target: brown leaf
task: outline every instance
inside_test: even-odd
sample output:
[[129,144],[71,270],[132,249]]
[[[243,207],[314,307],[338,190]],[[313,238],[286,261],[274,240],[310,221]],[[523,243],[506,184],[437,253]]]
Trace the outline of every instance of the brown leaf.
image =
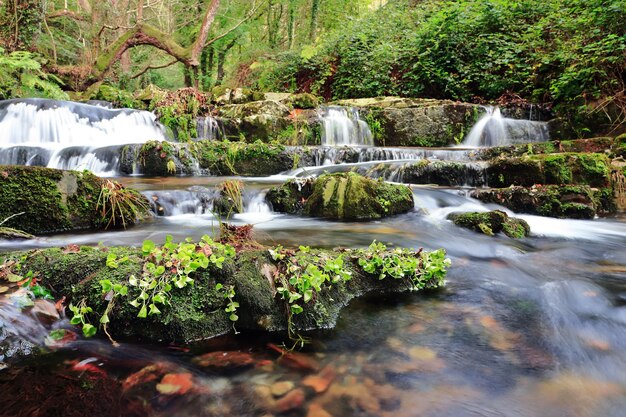
[[78,245],[74,244],[69,244],[64,248],[63,253],[67,254],[68,253],[78,253],[80,252],[80,248]]
[[193,387],[193,383],[192,379],[193,377],[191,373],[183,373],[177,374],[171,373],[173,374],[166,374],[161,381],[161,383],[157,384],[156,388],[161,394],[170,395],[181,395],[186,393]]

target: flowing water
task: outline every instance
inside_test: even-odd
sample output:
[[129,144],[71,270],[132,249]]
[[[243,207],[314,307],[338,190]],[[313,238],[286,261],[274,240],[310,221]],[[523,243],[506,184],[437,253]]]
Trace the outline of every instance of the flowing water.
[[[244,213],[233,215],[233,224],[255,224],[254,237],[267,245],[335,247],[366,247],[373,239],[402,247],[445,248],[452,261],[445,290],[376,299],[359,299],[344,310],[336,328],[307,334],[312,341],[301,353],[315,370],[299,368],[277,354],[270,344],[285,342],[285,334],[253,334],[245,332],[185,346],[145,346],[129,341],[115,348],[106,340],[70,340],[51,348],[50,354],[26,361],[11,353],[1,357],[9,367],[0,373],[3,396],[0,415],[37,415],[34,410],[47,410],[47,415],[168,416],[417,416],[622,417],[626,408],[626,216],[592,220],[567,220],[521,215],[531,225],[531,237],[519,240],[486,236],[456,227],[445,218],[453,211],[484,211],[495,208],[467,197],[468,188],[414,185],[415,209],[406,214],[370,223],[344,223],[273,213],[263,197],[268,188],[295,176],[304,176],[327,170],[355,168],[367,171],[381,161],[361,162],[357,159],[350,164],[338,164],[263,178],[239,178],[245,183]],[[211,212],[216,186],[226,178],[202,177],[149,178],[124,176],[118,180],[143,192],[153,203],[157,217],[126,231],[53,235],[25,241],[0,241],[0,251],[69,245],[139,245],[147,238],[161,243],[169,233],[177,240],[213,233],[220,227]],[[27,353],[43,341],[50,330],[28,311],[22,314],[9,303],[0,303],[1,341],[25,340],[28,346],[8,345]],[[223,368],[208,365],[207,355],[226,357],[236,351],[243,352],[252,363],[246,366]],[[389,151],[382,164],[402,166],[415,163],[411,151],[379,150],[379,154]],[[434,150],[419,158],[469,161],[470,153]],[[164,375],[191,385],[184,394],[168,395]],[[68,326],[61,320],[56,327]]]
[[[512,144],[535,142],[543,142],[549,140],[549,131],[547,122],[513,119],[504,117],[498,107],[487,107],[485,115],[475,124],[461,145],[466,147],[497,146],[504,146]],[[531,109],[531,118],[532,116],[532,107]]]
[[331,106],[320,108],[320,116],[322,123],[322,145],[337,146],[349,145],[374,146],[373,136],[368,125],[364,120],[360,119],[359,113],[357,109],[350,107]]

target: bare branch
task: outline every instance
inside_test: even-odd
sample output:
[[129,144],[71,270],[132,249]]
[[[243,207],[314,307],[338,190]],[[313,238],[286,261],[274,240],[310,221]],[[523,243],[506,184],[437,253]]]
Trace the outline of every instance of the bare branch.
[[244,19],[237,23],[237,24],[227,31],[212,39],[206,42],[205,42],[204,46],[210,45],[211,44],[227,36],[234,31],[244,23],[251,19],[254,15],[260,6],[260,2],[258,5],[254,4],[252,9],[249,12]]
[[162,65],[152,66],[147,66],[138,73],[132,76],[131,79],[135,79],[141,76],[147,72],[147,71],[155,69],[160,69],[168,67],[173,65],[179,62],[179,59],[175,59],[170,62]]
[[69,10],[59,10],[47,15],[46,18],[52,19],[57,18],[64,17],[68,17],[75,20],[82,21],[86,21],[88,20],[87,16],[82,15]]

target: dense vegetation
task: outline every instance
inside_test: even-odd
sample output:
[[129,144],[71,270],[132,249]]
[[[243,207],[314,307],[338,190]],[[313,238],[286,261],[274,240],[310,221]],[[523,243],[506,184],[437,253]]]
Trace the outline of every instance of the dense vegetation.
[[513,2],[500,0],[464,0],[460,1],[396,1],[365,18],[347,25],[344,29],[335,32],[313,49],[284,53],[263,61],[258,72],[257,87],[264,89],[308,90],[334,99],[388,95],[419,96],[465,100],[493,100],[508,92],[536,102],[552,102],[569,105],[592,104],[600,107],[599,99],[610,99],[623,105],[626,61],[626,2],[621,0],[526,0]]
[[[608,116],[614,125],[625,116],[626,0],[422,0],[254,0],[176,0],[95,2],[88,0],[42,2],[37,0],[20,0],[0,4],[0,48],[0,67],[7,76],[0,79],[0,96],[59,95],[49,84],[33,85],[33,78],[23,76],[34,71],[41,81],[63,81],[65,90],[85,90],[95,83],[104,82],[131,91],[151,83],[167,89],[193,84],[207,91],[217,85],[250,87],[263,91],[307,91],[331,99],[390,95],[441,98],[469,101],[493,101],[503,97],[557,105],[560,110],[577,113],[582,106]],[[7,65],[8,52],[26,50],[39,54],[27,56],[44,64],[44,69],[60,78],[48,78],[34,66],[18,71]],[[18,87],[7,82],[8,77],[18,80]]]

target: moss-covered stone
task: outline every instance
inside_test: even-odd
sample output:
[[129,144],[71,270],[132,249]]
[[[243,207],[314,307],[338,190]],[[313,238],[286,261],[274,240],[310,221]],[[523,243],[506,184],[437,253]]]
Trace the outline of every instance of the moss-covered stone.
[[516,157],[555,153],[608,153],[613,150],[616,142],[611,137],[599,137],[596,138],[542,142],[512,145],[488,148],[481,149],[477,151],[477,158],[482,159],[488,159],[505,156],[510,157]]
[[610,162],[605,154],[591,153],[558,153],[516,157],[502,157],[491,160],[487,169],[488,184],[493,187],[505,187],[511,185],[531,186],[535,184],[574,184],[589,185],[593,187],[604,187],[610,184]]
[[303,182],[291,181],[272,189],[268,193],[267,198],[276,211],[292,213],[301,213],[311,216],[340,220],[372,220],[409,211],[414,207],[412,190],[405,186],[395,185],[371,179],[352,173],[325,174],[316,179]]
[[454,102],[446,100],[421,99],[394,97],[378,97],[343,100],[333,103],[338,105],[356,107],[362,109],[361,114],[366,117],[371,113],[375,114],[384,132],[376,138],[376,144],[384,146],[412,146],[441,147],[460,143],[484,110],[479,106],[471,104]]
[[[114,284],[128,285],[129,293],[127,297],[117,299],[108,312],[108,332],[115,338],[154,342],[186,342],[218,336],[233,330],[233,325],[224,309],[228,301],[216,287],[217,283],[234,287],[235,293],[234,300],[239,303],[237,329],[273,331],[284,330],[289,326],[288,305],[277,295],[275,279],[278,266],[267,250],[243,250],[225,261],[222,268],[198,269],[193,275],[194,285],[172,289],[170,303],[160,308],[162,314],[150,315],[144,319],[137,317],[137,308],[130,305],[129,301],[137,297],[140,290],[128,284],[131,276],[141,276],[145,259],[139,249],[119,247],[115,248],[99,248],[81,247],[79,252],[56,248],[0,255],[0,266],[8,259],[21,259],[21,270],[35,272],[40,284],[50,289],[56,298],[67,297],[66,302],[76,305],[84,303],[94,310],[87,318],[95,325],[110,303],[102,293],[101,280],[109,280]],[[350,280],[323,286],[312,301],[303,305],[303,313],[292,316],[291,330],[304,330],[333,327],[342,308],[352,299],[367,293],[381,294],[406,291],[413,287],[407,281],[400,279],[379,280],[377,276],[365,272],[358,264],[358,251],[346,250],[343,267],[352,274]],[[114,253],[119,264],[114,268],[107,266],[107,258]],[[428,282],[425,288],[435,288],[444,282]],[[329,252],[312,249],[317,256],[328,256]]]
[[616,211],[614,192],[609,188],[595,189],[588,186],[577,186],[573,185],[565,186],[548,185],[544,186],[523,187],[517,186],[500,189],[480,189],[472,191],[471,196],[487,203],[496,203],[506,207],[517,213],[526,213],[552,217],[586,219],[590,219],[599,214],[605,214]]
[[[99,197],[104,184],[103,180],[89,172],[64,171],[40,167],[20,166],[0,166],[0,221],[13,215],[24,212],[24,214],[13,217],[2,225],[34,234],[41,234],[84,229],[97,229],[106,227],[108,222],[97,207]],[[136,219],[126,219],[131,225]],[[148,214],[142,211],[141,215]]]
[[511,238],[520,238],[527,237],[530,233],[530,228],[526,221],[516,218],[509,217],[504,211],[497,210],[486,212],[451,213],[448,217],[455,225],[466,228],[491,236],[501,232]]
[[485,166],[481,163],[466,162],[446,161],[432,161],[425,159],[416,163],[403,166],[398,173],[404,183],[419,184],[433,184],[443,186],[485,186]]

